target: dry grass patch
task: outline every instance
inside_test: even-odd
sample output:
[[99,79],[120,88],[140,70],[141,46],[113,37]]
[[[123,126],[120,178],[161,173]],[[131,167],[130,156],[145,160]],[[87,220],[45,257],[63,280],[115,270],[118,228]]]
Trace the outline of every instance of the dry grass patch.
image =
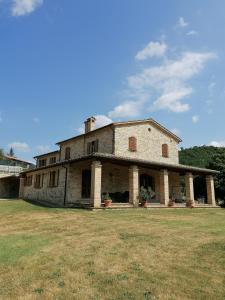
[[21,201],[10,202],[0,202],[0,299],[82,299],[86,300],[163,299],[225,299],[225,284],[224,280],[225,266],[225,211],[221,209],[169,209],[104,211],[92,212],[80,210],[41,208]]

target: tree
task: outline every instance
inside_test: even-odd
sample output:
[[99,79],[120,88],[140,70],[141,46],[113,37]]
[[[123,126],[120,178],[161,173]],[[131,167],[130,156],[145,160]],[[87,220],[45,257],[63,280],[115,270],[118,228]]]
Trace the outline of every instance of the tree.
[[4,157],[4,153],[3,149],[0,149],[0,159],[3,159]]
[[14,157],[15,156],[13,148],[11,146],[9,153],[7,155],[11,157]]
[[221,153],[216,153],[212,158],[211,162],[209,163],[208,167],[212,169],[218,170],[220,173],[215,176],[215,190],[217,197],[223,200],[225,200],[225,152],[219,152]]

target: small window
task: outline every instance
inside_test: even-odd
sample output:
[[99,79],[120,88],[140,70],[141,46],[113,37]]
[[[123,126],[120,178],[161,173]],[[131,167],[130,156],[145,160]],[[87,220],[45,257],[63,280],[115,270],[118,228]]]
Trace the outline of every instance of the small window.
[[71,157],[71,151],[70,147],[66,147],[65,152],[65,160],[69,160]]
[[56,163],[56,157],[50,157],[49,161],[51,165],[52,164]]
[[169,151],[168,144],[163,144],[162,147],[162,156],[166,158],[170,157],[169,156]]
[[27,176],[25,178],[25,185],[28,186],[32,186],[32,182],[33,176],[31,175]]
[[129,137],[129,151],[134,152],[138,151],[137,150],[137,141],[136,137],[132,136],[133,137]]
[[37,174],[35,177],[35,185],[34,183],[35,188],[41,188],[43,185],[44,175],[43,174],[41,175],[42,174]]
[[97,140],[90,142],[87,143],[87,154],[89,154],[93,153],[98,152],[99,141]]
[[49,177],[49,187],[56,187],[58,186],[59,176],[59,170],[58,172],[54,171],[51,171]]
[[46,159],[40,159],[39,162],[39,167],[45,167],[46,165]]

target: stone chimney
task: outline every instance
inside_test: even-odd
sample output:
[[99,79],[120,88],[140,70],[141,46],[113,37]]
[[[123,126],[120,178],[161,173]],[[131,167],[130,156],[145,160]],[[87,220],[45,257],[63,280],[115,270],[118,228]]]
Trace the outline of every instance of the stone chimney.
[[95,123],[96,119],[93,117],[88,118],[84,123],[85,125],[85,133],[87,133],[95,129]]

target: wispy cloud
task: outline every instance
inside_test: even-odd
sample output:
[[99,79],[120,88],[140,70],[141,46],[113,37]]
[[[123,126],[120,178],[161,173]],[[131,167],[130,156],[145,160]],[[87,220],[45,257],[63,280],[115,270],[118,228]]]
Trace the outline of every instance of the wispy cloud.
[[209,146],[210,144],[210,146],[219,147],[225,147],[225,140],[223,141],[214,141],[210,142]]
[[36,147],[36,149],[38,153],[38,154],[42,154],[47,153],[51,151],[51,147],[48,145],[40,145]]
[[194,30],[191,30],[187,32],[186,35],[191,36],[198,35],[198,32]]
[[177,26],[183,28],[188,26],[190,24],[186,21],[185,21],[183,17],[180,17],[178,20]]
[[181,102],[185,97],[189,96],[193,93],[193,89],[188,82],[196,75],[198,75],[208,61],[216,57],[215,53],[207,52],[203,53],[199,52],[183,52],[177,59],[169,60],[163,60],[159,66],[146,67],[138,74],[128,77],[128,85],[130,89],[141,95],[144,94],[149,96],[153,93],[159,95],[154,102],[150,105],[150,109],[156,110],[165,109],[175,112],[183,112],[189,110],[189,104]]
[[148,58],[155,57],[160,57],[164,55],[167,49],[167,45],[163,42],[150,42],[145,48],[141,50],[137,53],[135,58],[138,60],[144,60]]
[[8,147],[8,148],[12,148],[16,151],[21,152],[27,153],[25,152],[30,152],[31,150],[28,144],[24,142],[13,142],[9,144]]
[[11,12],[12,16],[22,16],[27,15],[31,13],[41,6],[43,4],[43,0],[13,0],[12,2]]
[[39,123],[40,121],[41,120],[37,117],[34,117],[33,120],[34,123]]
[[193,115],[192,117],[192,121],[194,124],[198,123],[200,118],[199,117],[198,115]]

